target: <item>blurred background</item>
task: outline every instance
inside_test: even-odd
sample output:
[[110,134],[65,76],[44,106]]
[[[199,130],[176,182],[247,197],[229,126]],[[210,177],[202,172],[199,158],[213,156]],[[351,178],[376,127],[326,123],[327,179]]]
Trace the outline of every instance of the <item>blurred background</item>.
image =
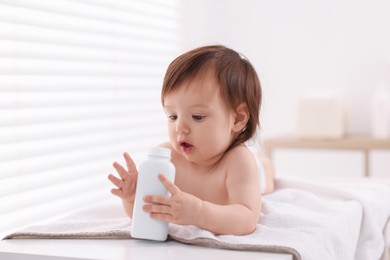
[[[0,233],[39,221],[49,219],[78,208],[112,198],[107,175],[113,172],[112,161],[123,163],[122,153],[128,151],[139,164],[148,148],[167,140],[164,114],[160,102],[160,91],[166,67],[178,55],[190,49],[207,44],[223,44],[244,54],[252,63],[258,72],[264,93],[261,115],[261,131],[255,143],[259,151],[264,140],[281,136],[298,136],[297,121],[302,116],[297,109],[304,98],[314,94],[322,100],[330,96],[342,101],[342,108],[335,113],[342,114],[342,136],[372,136],[373,101],[379,88],[381,101],[387,110],[389,100],[381,98],[390,91],[390,2],[386,0],[321,0],[273,1],[239,0],[53,0],[49,1],[39,0],[0,1]],[[290,149],[275,152],[273,159],[278,174],[308,178],[330,175],[341,178],[364,176],[364,153],[353,150],[308,150]],[[384,148],[370,152],[372,177],[390,178],[390,152]],[[389,112],[380,109],[380,121],[389,126]],[[378,142],[389,143],[387,131]]]

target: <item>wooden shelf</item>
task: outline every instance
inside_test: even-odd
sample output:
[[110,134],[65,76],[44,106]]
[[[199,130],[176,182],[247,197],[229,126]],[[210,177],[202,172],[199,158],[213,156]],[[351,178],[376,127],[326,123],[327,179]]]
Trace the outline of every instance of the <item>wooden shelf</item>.
[[299,138],[291,136],[280,137],[267,139],[263,141],[263,149],[264,155],[272,159],[273,150],[281,148],[288,148],[311,149],[344,149],[363,150],[365,157],[365,176],[370,176],[369,170],[370,166],[369,155],[370,150],[377,149],[390,149],[390,139],[375,139],[370,137],[364,136],[351,136],[339,139],[311,139]]

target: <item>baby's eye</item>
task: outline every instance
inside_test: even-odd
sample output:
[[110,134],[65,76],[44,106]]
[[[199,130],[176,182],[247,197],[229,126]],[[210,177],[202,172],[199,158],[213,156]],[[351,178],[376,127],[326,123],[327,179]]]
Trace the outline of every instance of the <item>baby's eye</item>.
[[168,116],[168,120],[169,119],[173,121],[177,119],[177,116],[175,115],[172,115]]
[[197,121],[200,121],[204,119],[205,117],[206,116],[198,115],[194,115],[191,117]]

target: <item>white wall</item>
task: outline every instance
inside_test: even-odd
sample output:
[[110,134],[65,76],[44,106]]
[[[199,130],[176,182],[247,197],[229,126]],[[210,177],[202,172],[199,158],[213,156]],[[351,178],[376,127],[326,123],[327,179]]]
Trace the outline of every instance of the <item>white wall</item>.
[[[183,51],[205,44],[217,43],[226,45],[244,53],[257,69],[264,92],[263,105],[261,115],[261,138],[284,135],[293,135],[296,131],[296,108],[299,97],[313,91],[338,92],[346,96],[347,111],[346,128],[347,134],[370,134],[370,97],[375,86],[384,82],[390,86],[390,1],[386,0],[298,0],[294,1],[286,0],[181,0],[181,31]],[[310,160],[306,151],[283,152],[275,153],[274,160],[277,172],[281,175],[293,173],[314,173],[318,176],[337,176],[345,173],[360,177],[363,173],[363,156],[355,152],[342,154],[323,152],[310,152]],[[390,176],[388,167],[383,166],[383,161],[390,161],[390,155],[379,160],[374,153],[372,166],[380,177]]]
[[390,82],[390,0],[347,0],[343,1],[329,0],[299,0],[295,1],[283,0],[270,1],[242,0],[181,0],[182,8],[182,20],[183,50],[210,43],[220,43],[231,47],[245,54],[258,70],[264,93],[264,101],[262,116],[262,137],[295,133],[295,110],[298,97],[314,90],[341,91],[347,96],[347,132],[351,134],[362,134],[370,132],[370,96],[374,87],[381,82]]

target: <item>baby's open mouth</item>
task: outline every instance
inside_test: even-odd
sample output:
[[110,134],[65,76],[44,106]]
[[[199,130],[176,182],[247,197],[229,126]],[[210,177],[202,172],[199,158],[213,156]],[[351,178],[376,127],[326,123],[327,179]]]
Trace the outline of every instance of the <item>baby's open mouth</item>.
[[187,153],[190,152],[193,146],[192,144],[185,142],[180,142],[180,146],[183,151]]

